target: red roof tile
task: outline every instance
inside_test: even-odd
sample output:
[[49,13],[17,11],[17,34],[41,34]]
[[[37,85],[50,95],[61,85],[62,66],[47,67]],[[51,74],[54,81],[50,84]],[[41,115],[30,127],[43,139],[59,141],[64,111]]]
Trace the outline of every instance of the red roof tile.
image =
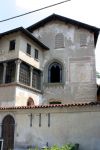
[[67,107],[65,108],[69,107],[73,107],[78,106],[78,107],[87,106],[100,105],[100,102],[88,102],[86,103],[74,103],[68,104],[70,103],[66,104],[54,104],[44,105],[40,105],[26,106],[18,106],[4,107],[0,107],[0,110],[7,110],[20,109],[30,109],[43,108],[58,108]]

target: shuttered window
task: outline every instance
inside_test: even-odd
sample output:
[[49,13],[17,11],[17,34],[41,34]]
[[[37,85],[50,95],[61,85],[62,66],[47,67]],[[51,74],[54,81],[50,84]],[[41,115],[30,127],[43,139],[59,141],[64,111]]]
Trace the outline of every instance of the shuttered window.
[[84,33],[80,33],[80,47],[88,46],[87,45],[87,35]]
[[55,46],[56,50],[58,48],[64,48],[64,35],[62,33],[58,33],[55,37]]

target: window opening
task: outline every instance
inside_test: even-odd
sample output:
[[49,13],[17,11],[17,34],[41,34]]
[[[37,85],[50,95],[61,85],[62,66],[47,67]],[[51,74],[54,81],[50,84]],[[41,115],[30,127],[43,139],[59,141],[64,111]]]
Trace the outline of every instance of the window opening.
[[30,68],[27,64],[21,63],[20,67],[20,71],[19,80],[20,82],[26,85],[30,85]]
[[38,51],[39,50],[35,49],[35,59],[38,59]]
[[62,82],[62,68],[60,64],[55,62],[53,63],[49,66],[48,73],[48,79],[50,83],[57,83]]
[[49,102],[49,104],[61,104],[61,102],[59,101],[53,101]]
[[0,84],[4,83],[3,82],[3,64],[0,64]]
[[10,52],[11,50],[15,50],[15,40],[11,40],[10,43],[9,48]]
[[31,55],[31,45],[29,44],[27,44],[27,52],[26,50],[27,54]]
[[33,87],[40,90],[41,88],[41,72],[39,70],[33,69],[32,83],[32,87]]
[[15,81],[15,62],[9,62],[8,64],[7,62],[6,75],[5,83],[10,83]]

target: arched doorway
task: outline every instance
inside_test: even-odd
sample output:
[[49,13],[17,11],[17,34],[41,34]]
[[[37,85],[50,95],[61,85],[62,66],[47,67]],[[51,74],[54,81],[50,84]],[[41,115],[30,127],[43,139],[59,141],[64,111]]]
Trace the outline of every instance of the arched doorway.
[[14,118],[10,115],[8,115],[3,119],[2,124],[2,137],[4,141],[3,148],[3,150],[7,150],[15,148],[14,147],[14,131],[15,123]]

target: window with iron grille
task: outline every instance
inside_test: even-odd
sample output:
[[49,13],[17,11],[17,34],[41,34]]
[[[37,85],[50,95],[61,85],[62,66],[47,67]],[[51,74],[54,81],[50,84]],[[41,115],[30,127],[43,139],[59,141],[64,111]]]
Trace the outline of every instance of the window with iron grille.
[[9,49],[10,51],[15,50],[15,40],[11,40],[10,42]]
[[20,67],[20,71],[19,80],[20,82],[26,85],[30,85],[30,67],[26,64],[25,63],[21,63]]
[[15,71],[16,65],[15,67],[15,62],[8,62],[7,65],[6,72],[6,76],[5,83],[10,83],[15,81]]
[[27,54],[31,55],[31,45],[27,43],[27,47],[26,52]]
[[34,69],[33,72],[32,83],[32,87],[40,90],[41,88],[41,72],[38,70]]

